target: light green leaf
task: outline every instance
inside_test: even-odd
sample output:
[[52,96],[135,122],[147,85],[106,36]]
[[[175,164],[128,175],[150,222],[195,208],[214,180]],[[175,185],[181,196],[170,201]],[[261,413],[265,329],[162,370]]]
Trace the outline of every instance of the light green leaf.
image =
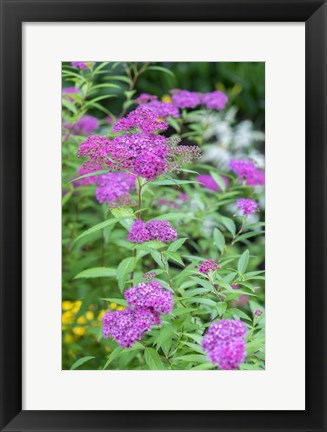
[[144,356],[145,362],[150,369],[153,370],[160,370],[164,369],[162,362],[159,355],[158,354],[153,348],[145,348],[144,352]]
[[226,185],[221,175],[214,171],[210,171],[210,174],[216,182],[222,191],[225,192],[226,188]]
[[187,239],[188,238],[181,238],[171,243],[168,248],[168,251],[175,252],[182,246]]
[[77,369],[77,368],[85,363],[90,360],[96,357],[92,356],[86,356],[84,357],[83,357],[74,362],[70,369],[73,370]]
[[225,239],[223,235],[218,228],[215,228],[214,231],[214,242],[216,246],[221,253],[224,251],[225,243]]
[[128,305],[126,300],[125,299],[111,298],[102,298],[100,299],[106,301],[110,303],[115,303],[122,306],[126,306]]
[[114,360],[122,353],[123,349],[121,347],[117,347],[112,351],[108,357],[107,361],[103,367],[103,371],[104,370],[110,365],[110,363]]
[[130,278],[130,273],[134,270],[136,263],[136,258],[134,257],[128,257],[124,259],[123,259],[119,265],[117,269],[117,276],[119,288],[121,292],[123,291],[125,284],[126,280]]
[[176,78],[175,77],[174,73],[170,70],[164,67],[160,66],[150,66],[145,70],[150,71],[159,71],[165,73],[174,78]]
[[74,279],[83,278],[87,278],[108,277],[116,277],[116,269],[110,268],[100,267],[97,267],[93,268],[87,269],[77,274],[74,278]]
[[245,250],[239,259],[237,268],[240,273],[244,274],[248,266],[249,260],[249,250]]
[[119,219],[109,219],[94,226],[85,231],[76,238],[74,242],[75,243],[82,238],[83,238],[92,234],[109,226],[116,224],[118,220]]
[[231,219],[224,216],[221,216],[221,220],[224,225],[230,233],[234,236],[235,236],[236,231],[236,227],[234,221]]

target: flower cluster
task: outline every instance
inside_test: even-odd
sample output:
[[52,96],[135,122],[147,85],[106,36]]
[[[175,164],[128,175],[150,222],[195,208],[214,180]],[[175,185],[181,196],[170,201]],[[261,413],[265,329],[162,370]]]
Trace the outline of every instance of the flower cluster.
[[163,131],[168,128],[168,124],[164,121],[158,118],[158,116],[153,110],[141,105],[136,110],[132,111],[124,118],[119,119],[112,128],[113,132],[124,131],[128,131],[131,129],[138,128],[141,132],[148,133],[152,133],[159,130]]
[[172,103],[162,102],[154,100],[144,104],[142,106],[147,108],[153,111],[158,118],[167,118],[172,117],[177,118],[181,115],[180,114],[178,107]]
[[96,62],[71,62],[71,66],[77,68],[84,70],[88,70],[89,69],[96,64],[94,63]]
[[152,240],[158,240],[167,243],[173,241],[177,239],[177,233],[168,221],[162,220],[153,220],[146,223],[143,220],[139,219],[131,226],[128,238],[128,240],[134,243],[143,243]]
[[166,290],[156,281],[148,283],[141,283],[125,291],[124,295],[129,307],[121,311],[112,312],[108,311],[105,315],[103,321],[103,334],[106,339],[110,336],[116,340],[120,346],[128,348],[134,345],[136,341],[141,339],[146,331],[151,331],[153,324],[161,324],[160,315],[171,313],[173,305],[173,298],[170,292]]
[[[102,170],[103,168],[101,164],[91,163],[87,161],[83,163],[83,164],[78,170],[78,176],[82,176],[94,172]],[[82,186],[87,186],[98,182],[98,176],[89,176],[78,180],[73,183],[75,187]]]
[[212,92],[206,93],[202,95],[201,100],[202,103],[206,108],[214,110],[223,110],[228,100],[228,98],[223,92],[219,91],[214,91]]
[[92,133],[97,129],[99,128],[99,123],[98,119],[90,115],[84,115],[74,124],[72,125],[68,124],[64,125],[66,128],[70,130],[72,134],[79,135],[88,135]]
[[[215,180],[211,175],[203,174],[196,176],[196,180],[201,184],[207,189],[212,191],[216,191],[220,190],[220,187]],[[228,184],[228,180],[227,178],[223,176],[222,178],[223,180],[226,185]]]
[[98,182],[98,186],[96,190],[96,197],[99,203],[111,203],[118,200],[125,196],[129,196],[131,190],[135,189],[135,177],[132,176],[125,173],[110,173],[99,176]]
[[244,361],[246,353],[245,348],[245,336],[247,332],[247,327],[241,320],[231,319],[224,319],[218,322],[212,323],[202,341],[202,347],[204,351],[208,353],[208,357],[210,361],[221,369],[226,370],[233,370],[238,368],[240,364]]
[[110,171],[119,171],[123,170],[151,181],[158,177],[159,175],[179,169],[183,163],[186,163],[195,158],[199,158],[201,154],[201,149],[197,146],[177,146],[179,139],[173,138],[169,138],[153,133],[158,129],[166,127],[166,123],[157,119],[156,115],[150,110],[141,106],[137,110],[133,111],[125,118],[119,119],[114,126],[114,131],[123,130],[128,130],[131,128],[139,128],[141,132],[129,133],[117,136],[111,141],[105,137],[97,136],[91,136],[84,142],[80,145],[78,157],[85,156],[89,158],[93,163],[105,163]]
[[263,171],[256,168],[253,162],[248,160],[232,160],[228,166],[239,176],[241,180],[245,179],[247,185],[255,186],[258,185],[265,185],[265,175]]
[[201,104],[201,97],[200,93],[183,90],[176,89],[172,91],[172,100],[175,105],[180,108],[194,108]]
[[198,270],[202,273],[207,274],[211,271],[215,271],[221,268],[220,267],[213,259],[209,259],[211,260],[206,260],[201,263],[198,267]]
[[141,104],[146,103],[151,101],[155,101],[157,100],[157,96],[146,93],[142,93],[139,97],[135,99],[135,102],[139,104]]
[[236,201],[236,206],[241,209],[243,216],[247,216],[254,213],[258,210],[258,206],[257,202],[251,199],[241,198]]
[[[64,87],[66,88],[62,88],[62,94],[69,95],[70,94],[75,94],[79,93],[79,89],[75,87]],[[71,102],[74,102],[74,98],[69,96],[68,96],[68,100]]]

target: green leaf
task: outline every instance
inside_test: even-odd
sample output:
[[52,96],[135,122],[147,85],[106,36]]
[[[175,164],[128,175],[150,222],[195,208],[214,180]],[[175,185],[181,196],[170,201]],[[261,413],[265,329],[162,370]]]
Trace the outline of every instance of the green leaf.
[[72,113],[76,115],[77,114],[77,110],[74,104],[66,99],[64,97],[62,100],[62,104],[65,108],[69,109]]
[[150,369],[153,370],[160,370],[164,369],[162,362],[159,355],[158,354],[153,348],[145,348],[144,352],[144,356],[145,362]]
[[210,174],[214,179],[222,191],[225,192],[226,188],[226,185],[222,177],[217,172],[211,171],[210,170]]
[[181,357],[176,357],[175,360],[178,360],[190,362],[207,362],[207,359],[205,355],[195,354],[188,354],[190,355],[179,356]]
[[77,368],[85,363],[90,360],[96,357],[92,356],[86,356],[84,357],[83,357],[74,362],[70,369],[73,370],[77,369]]
[[119,208],[113,209],[111,211],[112,215],[117,219],[119,219],[119,222],[128,232],[135,219],[134,213],[132,209],[127,207],[123,208]]
[[100,299],[111,303],[115,303],[122,306],[128,306],[127,301],[125,299],[111,298],[102,298]]
[[91,172],[77,177],[71,178],[73,179],[68,180],[69,183],[78,181],[78,180],[89,177],[93,176],[97,176],[101,175],[106,174],[108,173],[108,169],[104,170],[100,170],[95,172]]
[[182,259],[178,253],[176,252],[169,252],[167,251],[163,253],[170,259],[174,261],[184,267],[185,265]]
[[230,233],[234,236],[235,236],[236,231],[236,227],[234,221],[231,219],[224,216],[221,216],[221,220],[224,225]]
[[167,341],[172,339],[174,334],[174,333],[171,327],[167,326],[161,328],[157,337],[156,338],[156,345],[158,349],[162,347]]
[[108,95],[99,96],[95,98],[94,98],[86,103],[85,102],[84,109],[90,106],[92,106],[99,101],[110,98],[114,98],[118,96],[114,94],[106,94]]
[[202,364],[201,364],[197,366],[191,368],[190,370],[208,370],[213,369],[216,367],[211,363],[204,363]]
[[259,231],[255,231],[243,234],[238,237],[237,238],[234,243],[236,243],[240,241],[242,241],[246,239],[254,237],[265,233],[264,229]]
[[184,213],[177,212],[175,213],[169,213],[155,217],[153,220],[163,220],[170,221],[182,219],[197,219],[192,216]]
[[92,234],[109,226],[113,225],[117,223],[118,219],[109,219],[96,225],[92,227],[85,231],[76,238],[74,242],[75,243],[82,238],[83,238]]
[[119,265],[117,269],[117,278],[120,291],[122,292],[124,288],[127,277],[129,280],[130,273],[134,270],[136,262],[136,258],[134,257],[128,257],[124,259],[123,259]]
[[240,273],[244,274],[248,266],[249,260],[249,250],[246,250],[241,256],[239,259],[237,268]]
[[110,363],[114,360],[122,353],[123,349],[121,347],[117,347],[112,351],[108,357],[107,361],[103,367],[103,371],[104,370],[110,365]]
[[110,268],[100,267],[97,267],[93,268],[87,269],[77,274],[74,278],[74,279],[83,278],[87,278],[108,277],[116,277],[116,269]]
[[219,302],[216,304],[217,310],[219,315],[222,316],[225,312],[227,308],[227,303],[223,302]]
[[246,350],[248,355],[254,354],[257,351],[264,346],[264,343],[265,339],[263,338],[259,338],[261,339],[258,339],[246,344]]
[[214,242],[216,246],[221,253],[224,251],[225,243],[225,239],[223,235],[218,228],[215,228],[214,231]]
[[182,246],[187,239],[188,238],[181,238],[171,243],[168,248],[168,251],[175,252]]
[[176,78],[175,77],[174,73],[170,70],[164,67],[160,66],[148,66],[146,70],[148,71],[150,70],[155,71],[159,71],[165,73],[174,78]]

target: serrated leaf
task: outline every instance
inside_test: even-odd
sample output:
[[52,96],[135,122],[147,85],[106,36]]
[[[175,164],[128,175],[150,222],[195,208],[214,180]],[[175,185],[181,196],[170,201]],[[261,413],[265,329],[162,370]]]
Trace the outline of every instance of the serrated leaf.
[[245,250],[239,259],[237,267],[239,272],[243,274],[244,274],[248,266],[249,260],[249,250]]
[[77,369],[77,368],[85,363],[90,360],[96,357],[92,356],[86,356],[84,357],[83,357],[74,362],[70,369],[73,370]]
[[221,253],[224,251],[225,243],[225,239],[223,235],[218,228],[215,228],[214,231],[214,242],[216,246]]
[[144,358],[145,362],[150,369],[153,370],[160,370],[164,369],[162,362],[159,355],[158,354],[153,348],[145,348],[144,353]]
[[87,269],[77,274],[74,278],[74,279],[83,278],[87,278],[108,277],[116,277],[116,269],[110,268],[100,267],[97,267],[93,268]]
[[76,238],[74,242],[75,243],[79,240],[94,233],[114,224],[117,223],[118,219],[109,219],[96,225],[92,227],[85,231]]
[[184,267],[185,266],[182,259],[178,253],[176,252],[169,252],[167,251],[163,253],[167,256],[168,256],[168,258],[174,261]]

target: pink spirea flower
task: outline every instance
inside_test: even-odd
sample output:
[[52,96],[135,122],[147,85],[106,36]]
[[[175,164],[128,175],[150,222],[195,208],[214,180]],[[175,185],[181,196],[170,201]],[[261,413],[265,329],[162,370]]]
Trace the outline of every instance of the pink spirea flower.
[[71,62],[71,66],[77,68],[84,70],[90,69],[90,65],[95,65],[95,62]]
[[153,312],[158,315],[165,315],[171,313],[173,306],[173,297],[171,293],[167,290],[163,288],[161,284],[155,281],[151,281],[153,282],[147,283],[141,282],[136,286],[125,291],[124,296],[128,303],[129,307],[137,309],[149,309]]
[[154,324],[160,324],[160,318],[149,309],[137,309],[133,310],[129,308],[124,309],[124,310],[112,312],[108,310],[103,319],[103,334],[104,338],[108,338],[110,336],[117,341],[118,344],[122,347],[129,348],[133,346],[135,342],[141,339],[146,331],[151,330]]
[[146,93],[143,93],[135,99],[135,102],[139,104],[147,103],[148,102],[157,100],[157,96]]
[[216,110],[223,110],[228,100],[228,98],[223,92],[219,91],[212,91],[214,92],[205,93],[202,95],[201,100],[202,103],[206,108]]
[[180,115],[178,107],[171,103],[157,101],[155,100],[141,105],[153,111],[158,118],[166,118],[171,117],[178,118]]
[[99,176],[98,182],[98,186],[96,190],[96,197],[99,203],[111,203],[124,196],[128,195],[131,191],[135,189],[135,177],[132,176],[125,173],[110,173]]
[[152,240],[158,240],[167,243],[173,241],[177,239],[177,234],[176,230],[172,227],[168,221],[160,220],[153,220],[146,223],[142,220],[138,220],[131,226],[128,238],[128,240],[135,243],[143,243]]
[[172,98],[173,104],[177,106],[179,108],[194,108],[199,105],[200,105],[201,101],[201,96],[199,93],[195,92],[191,92],[187,90],[182,90],[176,89],[172,91]]
[[146,223],[146,227],[150,235],[151,239],[156,240],[158,240],[166,243],[177,240],[177,234],[176,230],[172,227],[168,221],[162,220],[153,220]]
[[206,260],[201,263],[198,267],[199,271],[202,273],[207,274],[211,271],[214,271],[220,269],[220,266],[212,259],[208,260]]
[[[196,176],[196,180],[201,184],[207,189],[212,191],[216,191],[220,190],[220,187],[215,180],[211,175],[203,174]],[[227,178],[223,176],[222,178],[223,180],[226,185],[228,184],[228,180]]]
[[229,166],[241,179],[245,179],[247,184],[252,186],[261,185],[265,185],[265,176],[263,171],[257,169],[253,162],[248,160],[232,160],[229,165]]
[[128,236],[128,240],[134,243],[143,243],[152,240],[152,239],[149,232],[146,227],[146,225],[144,221],[139,219],[134,222],[130,229]]
[[134,128],[138,128],[141,132],[148,133],[152,133],[159,130],[163,131],[168,128],[168,124],[164,121],[159,119],[156,113],[143,105],[140,105],[136,110],[132,111],[124,118],[119,119],[112,128],[113,132],[117,132],[122,130],[127,131]]
[[79,135],[88,135],[95,131],[99,127],[99,123],[98,119],[92,116],[88,115],[84,115],[73,125],[70,128],[74,134]]
[[94,162],[98,161],[98,163],[105,161],[112,146],[111,140],[110,142],[107,137],[103,136],[93,135],[87,138],[80,146],[78,152],[78,157],[88,157],[90,161]]
[[256,310],[255,310],[254,314],[257,316],[261,316],[263,313],[263,311],[258,309]]
[[245,348],[245,338],[247,331],[247,327],[241,320],[231,319],[224,319],[222,320],[211,324],[202,341],[202,347],[204,351],[208,353],[208,357],[210,361],[221,369],[228,370],[233,370],[238,368],[240,364],[244,361],[246,353]]
[[241,209],[243,216],[246,216],[254,213],[258,210],[258,206],[257,202],[251,199],[241,198],[236,201],[236,206]]

